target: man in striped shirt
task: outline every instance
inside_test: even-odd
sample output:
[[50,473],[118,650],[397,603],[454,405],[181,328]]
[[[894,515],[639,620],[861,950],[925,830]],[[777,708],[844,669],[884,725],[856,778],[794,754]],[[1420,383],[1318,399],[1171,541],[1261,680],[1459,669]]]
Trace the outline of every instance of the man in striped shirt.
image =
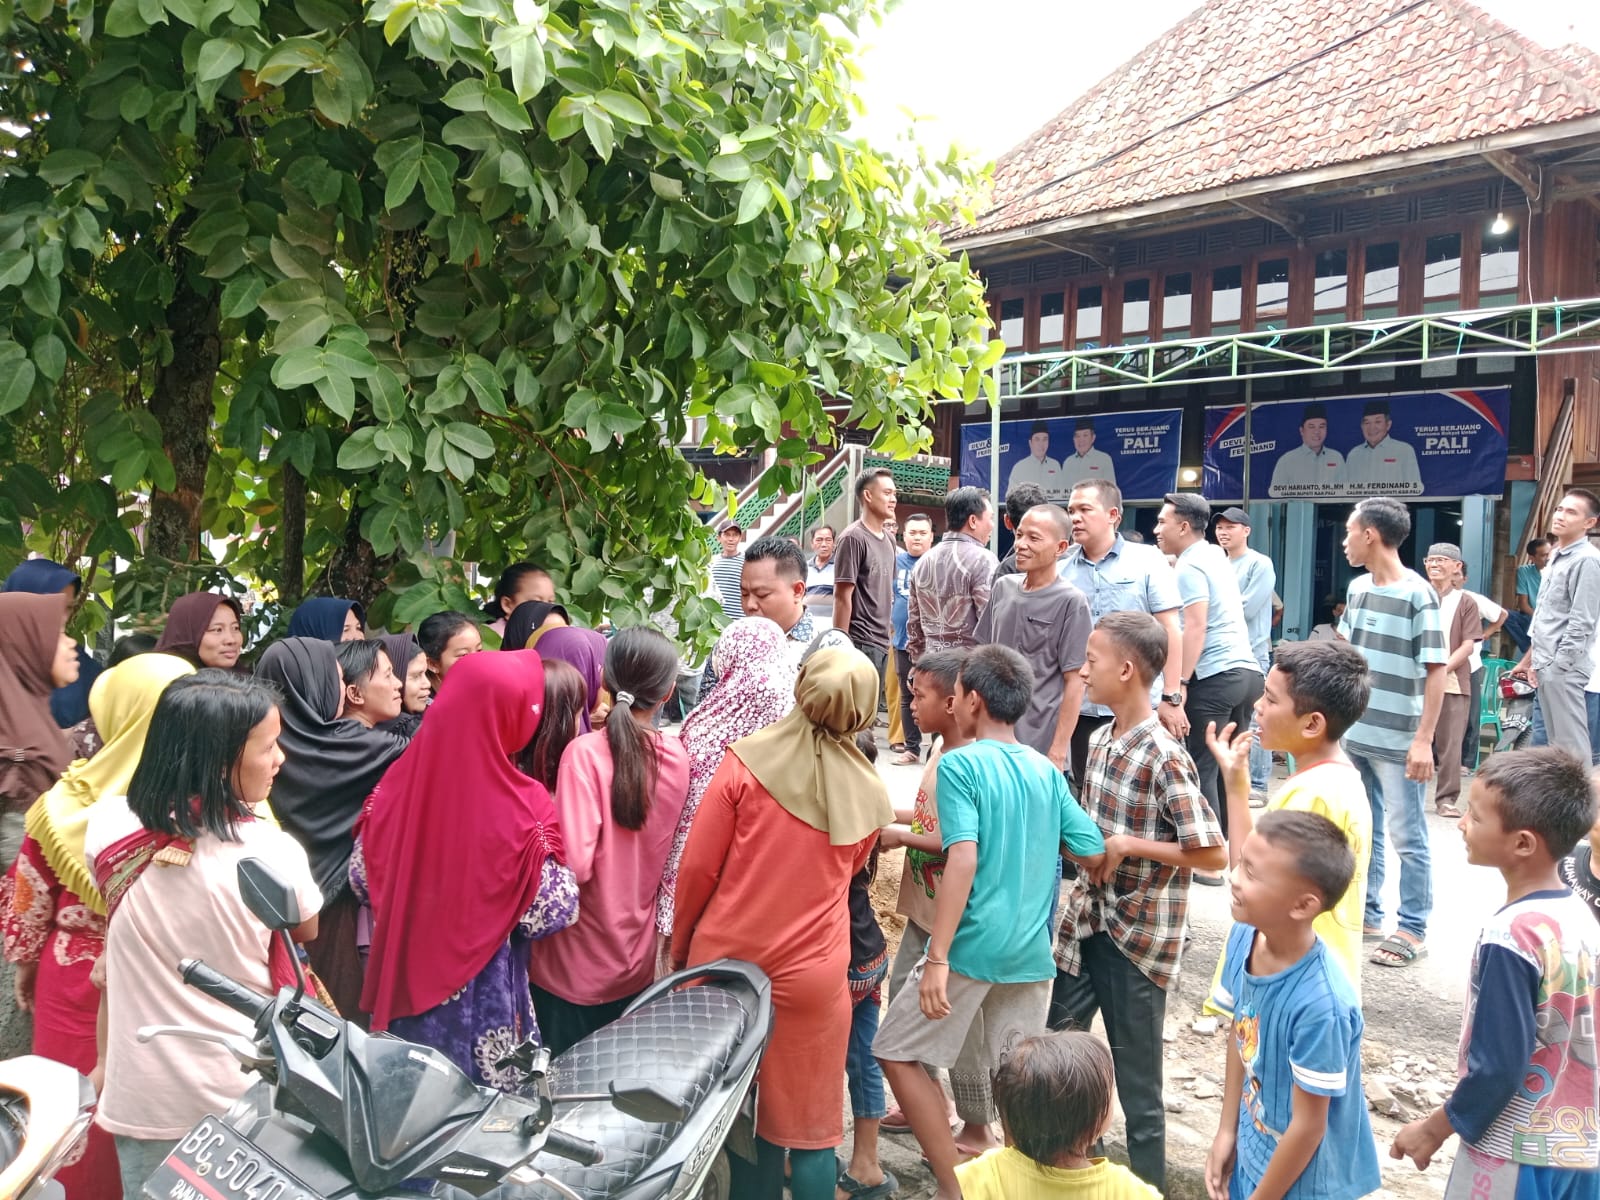
[[1431,868],[1425,810],[1427,782],[1434,774],[1432,741],[1443,703],[1446,653],[1437,595],[1427,581],[1402,565],[1398,551],[1412,529],[1409,512],[1401,502],[1381,496],[1360,502],[1348,518],[1344,549],[1350,565],[1369,571],[1351,582],[1339,631],[1368,661],[1373,686],[1366,713],[1345,734],[1345,750],[1360,772],[1374,814],[1364,930],[1382,934],[1386,834],[1393,838],[1400,861],[1400,901],[1396,928],[1370,958],[1374,964],[1391,967],[1408,966],[1423,954],[1432,901]]
[[744,563],[744,555],[741,547],[745,531],[735,523],[729,522],[717,532],[722,551],[713,560],[712,573],[723,612],[730,621],[740,619],[744,614],[741,593],[741,580]]

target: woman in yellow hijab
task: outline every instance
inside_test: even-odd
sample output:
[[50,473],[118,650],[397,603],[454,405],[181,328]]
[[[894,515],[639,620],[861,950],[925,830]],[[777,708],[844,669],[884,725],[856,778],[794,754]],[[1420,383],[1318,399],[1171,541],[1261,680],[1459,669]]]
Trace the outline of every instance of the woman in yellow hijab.
[[832,1200],[836,1175],[833,1148],[840,1144],[843,1121],[842,1088],[852,1009],[847,981],[850,953],[847,893],[852,877],[866,864],[882,827],[894,819],[886,787],[855,742],[856,735],[876,721],[880,678],[869,660],[853,648],[818,650],[804,662],[795,686],[795,708],[770,726],[731,745],[706,790],[688,836],[676,883],[673,960],[692,965],[728,956],[753,961],[772,979],[774,1029],[760,1068],[756,1121],[758,1160],[753,1171],[740,1163],[732,1194],[753,1197],[780,1195],[785,1148],[790,1152],[793,1200]]
[[[36,801],[26,816],[27,835],[0,904],[6,958],[17,966],[17,1004],[34,1012],[34,1052],[88,1074],[95,1066],[99,992],[90,981],[91,969],[105,948],[105,905],[84,860],[84,839],[92,806],[103,797],[124,794],[140,758],[156,702],[169,683],[196,670],[186,661],[170,654],[139,654],[100,674],[90,694],[89,708],[104,745],[91,759],[73,761],[56,784]],[[120,1195],[121,1179],[112,1138],[93,1126],[83,1159],[57,1174],[71,1200]]]

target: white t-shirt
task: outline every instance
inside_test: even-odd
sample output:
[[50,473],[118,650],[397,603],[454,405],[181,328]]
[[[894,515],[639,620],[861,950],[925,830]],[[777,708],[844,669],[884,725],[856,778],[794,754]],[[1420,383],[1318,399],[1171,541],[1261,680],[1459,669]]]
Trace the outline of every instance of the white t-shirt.
[[[183,982],[176,968],[181,959],[194,958],[264,995],[273,993],[268,969],[270,933],[245,907],[237,886],[237,863],[248,856],[261,859],[294,889],[303,920],[317,914],[323,904],[303,849],[291,836],[262,820],[240,824],[238,842],[225,842],[207,833],[198,838],[187,866],[150,865],[124,898],[108,928],[106,948],[108,1025],[106,1079],[96,1121],[110,1133],[150,1140],[176,1140],[207,1112],[223,1113],[254,1081],[221,1046],[167,1036],[141,1044],[135,1035],[141,1025],[169,1024],[253,1036],[252,1021]],[[102,851],[140,829],[124,798],[108,797],[96,804],[87,829],[86,852],[91,868]]]
[[[1506,610],[1488,597],[1466,589],[1458,589],[1465,595],[1472,597],[1476,603],[1483,621],[1489,624],[1494,624],[1502,620],[1506,614]],[[1483,641],[1480,637],[1475,643],[1469,659],[1470,672],[1475,673],[1482,668],[1482,649]]]

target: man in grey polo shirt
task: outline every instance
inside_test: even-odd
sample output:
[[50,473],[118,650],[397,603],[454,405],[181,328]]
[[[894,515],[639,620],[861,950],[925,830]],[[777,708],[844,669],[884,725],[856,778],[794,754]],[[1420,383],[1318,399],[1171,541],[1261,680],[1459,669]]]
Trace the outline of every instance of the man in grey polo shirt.
[[[1072,490],[1067,507],[1074,543],[1058,562],[1059,577],[1076,586],[1088,601],[1093,622],[1113,611],[1143,611],[1153,614],[1168,631],[1169,655],[1161,678],[1152,687],[1152,703],[1157,705],[1157,716],[1174,738],[1184,738],[1189,729],[1179,688],[1181,653],[1180,598],[1175,574],[1157,547],[1132,542],[1117,532],[1122,516],[1120,489],[1106,480],[1085,480]],[[1085,701],[1071,741],[1071,765],[1074,788],[1080,793],[1090,734],[1111,720],[1111,709]]]
[[1537,685],[1534,743],[1561,746],[1588,762],[1590,749],[1584,691],[1592,671],[1590,656],[1600,618],[1600,551],[1591,545],[1587,536],[1600,516],[1600,499],[1586,489],[1572,488],[1563,495],[1551,518],[1552,552],[1540,582],[1538,600],[1529,630],[1530,647],[1512,673]]
[[1210,516],[1210,504],[1199,494],[1175,493],[1166,496],[1154,531],[1162,552],[1177,555],[1176,571],[1183,609],[1182,684],[1189,730],[1185,741],[1198,771],[1201,787],[1226,835],[1228,828],[1227,809],[1220,788],[1219,767],[1207,744],[1206,730],[1213,723],[1219,733],[1230,721],[1240,728],[1248,726],[1253,706],[1262,694],[1264,677],[1251,646],[1237,576],[1222,549],[1205,538]]

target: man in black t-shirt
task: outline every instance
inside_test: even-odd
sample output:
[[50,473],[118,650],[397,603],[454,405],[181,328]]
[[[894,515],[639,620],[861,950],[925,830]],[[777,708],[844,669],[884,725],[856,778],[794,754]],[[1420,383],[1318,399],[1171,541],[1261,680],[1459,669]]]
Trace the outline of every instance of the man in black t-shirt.
[[892,614],[896,548],[893,538],[884,530],[884,523],[895,515],[896,491],[892,473],[886,468],[869,468],[856,479],[854,489],[860,516],[839,535],[835,551],[833,626],[848,634],[853,644],[872,661],[883,681],[893,633]]

